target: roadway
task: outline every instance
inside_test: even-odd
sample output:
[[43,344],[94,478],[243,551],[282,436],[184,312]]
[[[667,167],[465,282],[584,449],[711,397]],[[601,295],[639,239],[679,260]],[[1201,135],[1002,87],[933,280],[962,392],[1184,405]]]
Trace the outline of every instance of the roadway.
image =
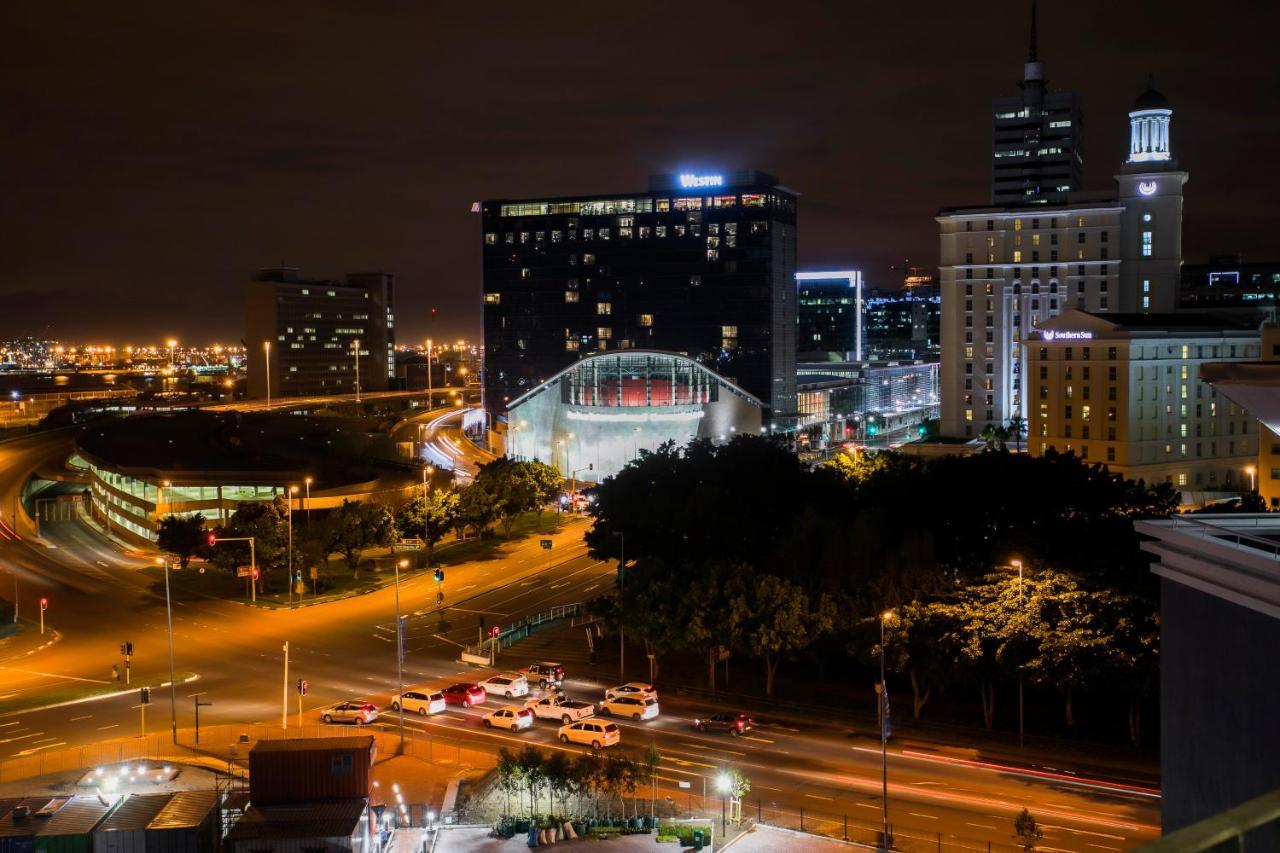
[[[31,656],[0,646],[0,702],[49,703],[55,706],[0,714],[0,759],[135,734],[139,726],[136,692],[74,704],[58,704],[69,689],[112,685],[110,669],[125,639],[135,643],[133,681],[156,684],[168,674],[164,597],[136,570],[149,562],[145,555],[120,552],[74,522],[45,523],[43,543],[18,523],[14,535],[0,536],[0,567],[18,576],[22,614],[33,615],[38,597],[49,597],[48,623],[61,640]],[[290,686],[300,676],[311,683],[303,718],[315,724],[324,706],[355,697],[385,705],[396,686],[394,586],[364,596],[292,610],[274,610],[197,596],[174,602],[175,669],[199,678],[176,689],[178,727],[191,726],[193,692],[214,704],[201,712],[202,723],[279,723],[282,710],[283,644],[289,641],[290,724],[296,724],[296,697]],[[1126,850],[1158,835],[1158,795],[1143,786],[986,764],[962,752],[895,745],[889,753],[891,820],[900,838],[972,838],[974,849],[1009,845],[1013,818],[1026,805],[1047,831],[1041,850]],[[662,792],[681,804],[688,793],[697,797],[721,767],[735,765],[753,782],[747,813],[756,799],[793,813],[804,807],[808,823],[848,816],[852,829],[879,825],[880,748],[841,720],[817,713],[800,718],[753,714],[761,725],[744,739],[695,732],[691,718],[711,706],[672,695],[662,695],[663,716],[648,723],[621,722],[624,750],[635,751],[654,743],[663,755]],[[458,646],[476,639],[481,615],[489,626],[600,594],[610,585],[615,569],[586,555],[579,524],[556,536],[549,552],[535,541],[503,547],[495,560],[447,569],[444,609],[436,608],[437,584],[426,574],[414,574],[400,585],[400,602],[407,619],[405,679],[408,686],[436,686],[484,677],[485,671],[456,663]],[[426,719],[406,718],[407,729],[457,738],[489,749],[533,743],[548,749],[581,750],[559,745],[548,720],[521,734],[485,730],[479,723],[483,709],[454,709]],[[568,629],[518,643],[499,663],[514,669],[536,654],[553,654],[567,664],[569,695],[595,701],[605,684],[590,677],[582,633]],[[38,435],[0,445],[0,506],[10,507],[25,472],[50,463],[69,448],[68,435]],[[169,727],[169,691],[158,690],[148,715],[151,731]],[[646,667],[638,649],[629,654],[637,678]],[[393,727],[396,721],[388,714],[377,725]]]

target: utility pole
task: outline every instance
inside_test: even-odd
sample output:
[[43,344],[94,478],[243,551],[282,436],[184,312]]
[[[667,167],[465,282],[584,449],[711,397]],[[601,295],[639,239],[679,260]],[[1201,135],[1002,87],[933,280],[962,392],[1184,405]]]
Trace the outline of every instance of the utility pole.
[[270,355],[271,345],[270,341],[264,341],[265,365],[266,391],[266,407],[269,411],[271,407],[271,390]]
[[[170,560],[167,557],[163,558],[164,566],[166,604],[168,631],[168,644],[170,679],[171,713],[171,720],[172,742],[177,745],[176,706],[176,683],[174,659],[173,625],[170,589]],[[130,651],[133,645],[129,643]]]
[[403,620],[400,611],[400,571],[402,567],[407,568],[408,564],[408,559],[402,559],[396,562],[395,575],[396,645],[397,667],[397,679],[398,723],[401,755],[404,751],[404,708],[403,669],[404,647],[405,641]]
[[893,618],[893,611],[885,611],[880,618],[880,682],[877,686],[878,714],[880,721],[880,733],[882,752],[882,804],[883,834],[882,838],[883,848],[887,853],[892,847],[889,825],[889,813],[887,779],[887,739],[888,717],[886,713],[888,706],[885,666],[886,647],[885,642],[885,627],[889,620]]
[[150,687],[143,686],[140,691],[140,702],[139,706],[140,710],[141,738],[145,738],[146,734],[145,727],[145,711],[146,707],[150,702],[150,695],[151,691]]
[[433,387],[432,364],[432,339],[428,338],[426,342],[427,368],[428,400],[428,411],[430,411],[433,405]]
[[288,699],[288,675],[289,653],[289,642],[286,640],[283,646],[284,658],[283,683],[282,706],[282,729],[287,729]]

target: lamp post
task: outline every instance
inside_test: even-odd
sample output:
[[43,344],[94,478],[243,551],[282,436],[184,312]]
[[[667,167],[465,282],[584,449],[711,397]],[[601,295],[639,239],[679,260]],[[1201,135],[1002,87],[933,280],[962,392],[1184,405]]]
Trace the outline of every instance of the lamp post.
[[[1019,745],[1021,749],[1024,745],[1024,695],[1023,688],[1024,684],[1023,669],[1020,664],[1018,672],[1018,702],[1019,724]],[[1020,611],[1024,603],[1023,584],[1023,564],[1021,560],[1012,560],[1011,565],[1018,570],[1018,587],[1019,607]]]
[[432,364],[432,339],[428,338],[426,341],[427,373],[428,395],[428,412],[433,406],[433,387]]
[[430,478],[434,476],[435,470],[433,465],[426,465],[423,469],[423,493],[424,501],[429,495],[429,490]]
[[292,601],[294,578],[292,568],[293,546],[292,519],[293,504],[298,490],[297,485],[290,485],[288,489],[287,516],[288,538],[287,571],[288,575],[287,589],[288,601]]
[[271,366],[270,362],[271,346],[271,341],[263,341],[265,359],[264,364],[264,369],[266,384],[266,409],[271,409]]
[[1250,481],[1250,493],[1256,491],[1256,480],[1255,482],[1256,468],[1254,465],[1247,465],[1244,471],[1249,475]]
[[726,804],[728,795],[732,785],[732,781],[727,773],[721,772],[716,779],[716,789],[721,794],[722,800],[722,835],[727,834]]
[[304,497],[304,510],[306,523],[308,528],[310,527],[310,502],[310,487],[313,481],[313,477],[307,476],[304,481],[305,490]]
[[[619,608],[621,612],[621,599],[624,586],[625,572],[625,534],[620,531],[614,531],[612,535],[620,538],[620,556],[618,566]],[[625,683],[624,667],[625,669],[625,630],[620,620],[619,625],[620,643],[619,683]]]
[[359,363],[360,357],[360,341],[358,338],[353,340],[355,359],[355,400],[358,405],[361,401],[360,394],[360,367]]
[[882,757],[882,795],[883,843],[885,852],[891,848],[889,825],[887,776],[887,717],[885,713],[887,704],[885,627],[894,617],[893,610],[887,610],[880,615],[880,675],[878,716],[880,720],[880,733]]
[[156,563],[163,566],[165,582],[165,594],[168,630],[168,647],[170,678],[171,722],[172,742],[177,745],[176,708],[176,688],[171,597],[170,592],[170,562],[168,557],[157,557]]
[[401,754],[404,749],[404,714],[403,671],[404,629],[400,612],[400,574],[402,568],[408,569],[408,559],[401,559],[396,563],[395,582],[396,635],[397,677],[398,721]]

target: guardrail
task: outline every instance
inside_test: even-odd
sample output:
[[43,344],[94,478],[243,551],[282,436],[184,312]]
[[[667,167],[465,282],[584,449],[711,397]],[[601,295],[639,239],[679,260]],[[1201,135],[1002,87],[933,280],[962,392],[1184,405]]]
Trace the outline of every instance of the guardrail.
[[1264,537],[1242,532],[1236,528],[1251,527],[1261,530],[1265,521],[1273,530],[1276,525],[1275,517],[1265,518],[1251,517],[1246,515],[1235,518],[1223,518],[1229,522],[1229,526],[1183,515],[1175,515],[1168,520],[1175,529],[1181,529],[1193,535],[1231,541],[1235,545],[1269,553],[1275,558],[1280,559],[1280,543]]
[[490,663],[503,648],[526,638],[532,634],[551,624],[567,618],[571,619],[582,613],[583,605],[579,602],[556,606],[547,611],[526,617],[505,629],[500,629],[496,636],[485,638],[481,643],[464,646],[460,654],[461,661],[482,664]]

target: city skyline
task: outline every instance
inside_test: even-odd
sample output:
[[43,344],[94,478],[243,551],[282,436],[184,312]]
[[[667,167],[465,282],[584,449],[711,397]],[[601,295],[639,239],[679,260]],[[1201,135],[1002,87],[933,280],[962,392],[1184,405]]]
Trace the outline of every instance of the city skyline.
[[[894,262],[936,267],[937,239],[932,217],[942,205],[983,202],[990,190],[990,97],[1015,94],[1026,51],[1028,6],[1020,2],[980,16],[937,7],[926,22],[875,9],[852,16],[833,4],[771,18],[773,39],[758,40],[763,5],[691,10],[682,25],[639,12],[566,12],[552,20],[522,20],[518,11],[484,25],[459,9],[420,18],[281,6],[242,21],[205,8],[176,23],[148,7],[131,7],[132,20],[86,11],[74,32],[43,7],[24,10],[4,92],[24,125],[8,142],[11,196],[3,218],[16,261],[1,289],[0,335],[82,338],[160,337],[235,342],[243,335],[239,288],[252,271],[281,261],[332,278],[351,268],[383,269],[397,276],[401,339],[477,337],[480,324],[479,222],[469,205],[485,197],[604,192],[635,185],[648,174],[686,167],[761,168],[783,175],[800,196],[799,269],[852,265],[865,269],[870,288],[895,284]],[[1087,115],[1085,189],[1105,188],[1120,157],[1125,107],[1151,71],[1179,112],[1179,160],[1197,176],[1188,190],[1185,259],[1234,252],[1269,261],[1266,203],[1280,179],[1254,167],[1277,130],[1276,87],[1262,42],[1274,10],[1256,12],[1247,27],[1216,10],[1133,4],[1096,15],[1044,3],[1039,11],[1040,51],[1050,89],[1080,92]],[[626,57],[614,73],[590,73],[580,51],[589,33],[597,55]],[[340,33],[347,44],[381,45],[374,63],[360,50],[325,49]],[[713,34],[694,51],[676,32]],[[543,49],[531,57],[521,45],[531,31]],[[55,32],[64,50],[43,51]]]

